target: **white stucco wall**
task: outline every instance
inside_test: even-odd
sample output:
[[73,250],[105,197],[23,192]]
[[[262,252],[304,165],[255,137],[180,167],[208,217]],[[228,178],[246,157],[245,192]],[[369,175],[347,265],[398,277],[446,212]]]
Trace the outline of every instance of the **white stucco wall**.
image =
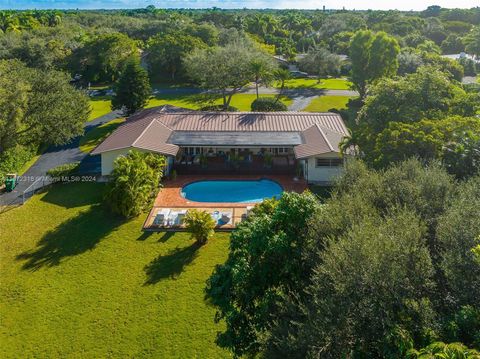
[[127,149],[123,149],[106,152],[101,154],[101,171],[102,175],[109,175],[112,171],[114,162],[118,156],[125,155],[127,154],[130,149],[131,148],[125,148]]
[[333,167],[316,167],[316,158],[339,158],[338,154],[333,153],[331,154],[327,154],[320,156],[309,157],[306,161],[308,167],[307,172],[308,177],[307,179],[309,183],[323,183],[332,182],[336,176],[340,176],[343,170],[343,166]]

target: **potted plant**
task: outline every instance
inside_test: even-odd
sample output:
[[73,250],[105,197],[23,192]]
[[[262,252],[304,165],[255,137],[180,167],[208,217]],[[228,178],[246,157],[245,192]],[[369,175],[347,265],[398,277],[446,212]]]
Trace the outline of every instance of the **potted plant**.
[[297,162],[295,171],[296,175],[294,178],[295,181],[297,181],[303,177],[303,167],[301,163],[299,162]]
[[267,152],[264,156],[264,166],[267,168],[271,168],[273,163],[273,155],[272,157],[271,153]]

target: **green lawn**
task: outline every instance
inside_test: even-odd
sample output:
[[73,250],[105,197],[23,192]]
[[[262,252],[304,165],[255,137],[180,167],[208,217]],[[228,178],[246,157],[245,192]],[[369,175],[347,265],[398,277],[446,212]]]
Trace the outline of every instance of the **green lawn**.
[[[340,90],[350,90],[351,82],[344,78],[338,78],[320,79],[320,83],[318,79],[301,78],[297,78],[295,79],[287,80],[285,84],[287,88],[292,89],[299,89],[306,88],[313,89]],[[274,86],[280,87],[279,82]]]
[[[167,95],[162,95],[151,99],[146,107],[146,108],[169,104],[170,105],[198,110],[206,104],[199,102],[199,95],[183,95],[169,94]],[[241,111],[251,111],[251,104],[256,98],[256,94],[237,94],[232,97],[231,105],[237,108]],[[293,102],[290,98],[285,97],[281,100],[288,106]],[[217,99],[214,104],[222,104],[222,99]],[[275,95],[261,95],[261,97],[272,97]]]
[[98,96],[100,97],[92,97],[90,98],[91,112],[88,121],[90,121],[102,116],[112,111],[111,108],[111,99],[108,97],[102,96]]
[[80,140],[79,147],[81,151],[88,153],[90,152],[99,144],[111,133],[122,123],[126,120],[123,118],[118,118],[101,125],[87,132]]
[[332,109],[340,110],[341,109],[345,109],[348,102],[351,97],[345,96],[319,96],[311,101],[311,103],[302,111],[311,112],[327,112]]
[[46,193],[35,196],[23,206],[0,215],[1,240],[0,245],[0,358],[144,358],[222,358],[230,356],[214,344],[216,333],[223,328],[214,323],[214,309],[205,303],[204,296],[205,283],[215,265],[225,261],[228,251],[228,234],[219,233],[205,246],[198,248],[186,233],[145,235],[140,230],[144,217],[125,222],[115,218],[99,204],[102,197],[102,185],[94,183],[58,185]]

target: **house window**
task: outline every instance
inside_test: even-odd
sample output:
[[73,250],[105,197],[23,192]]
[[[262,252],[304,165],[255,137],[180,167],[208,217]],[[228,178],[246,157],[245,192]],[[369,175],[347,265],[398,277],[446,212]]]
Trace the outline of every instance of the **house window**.
[[326,158],[316,158],[316,167],[338,167],[343,165],[343,160],[339,158],[330,158],[332,159]]

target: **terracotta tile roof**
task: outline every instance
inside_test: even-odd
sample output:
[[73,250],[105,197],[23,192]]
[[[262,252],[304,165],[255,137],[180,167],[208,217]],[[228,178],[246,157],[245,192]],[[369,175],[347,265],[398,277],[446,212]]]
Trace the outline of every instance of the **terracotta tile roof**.
[[339,146],[342,139],[345,135],[322,126],[317,123],[313,125],[309,128],[302,132],[304,143],[294,147],[294,152],[297,159],[300,159],[312,156],[328,153],[339,153]]
[[178,108],[171,106],[163,106],[140,111],[132,116],[93,151],[92,154],[96,154],[129,147],[144,149],[168,155],[175,155],[179,148],[169,140],[176,131],[205,132],[260,132],[279,133],[292,132],[301,133],[305,143],[297,145],[295,152],[299,158],[309,153],[313,155],[328,152],[338,152],[338,145],[341,139],[349,133],[340,115],[333,113],[279,112],[256,113],[248,112],[202,112]]

